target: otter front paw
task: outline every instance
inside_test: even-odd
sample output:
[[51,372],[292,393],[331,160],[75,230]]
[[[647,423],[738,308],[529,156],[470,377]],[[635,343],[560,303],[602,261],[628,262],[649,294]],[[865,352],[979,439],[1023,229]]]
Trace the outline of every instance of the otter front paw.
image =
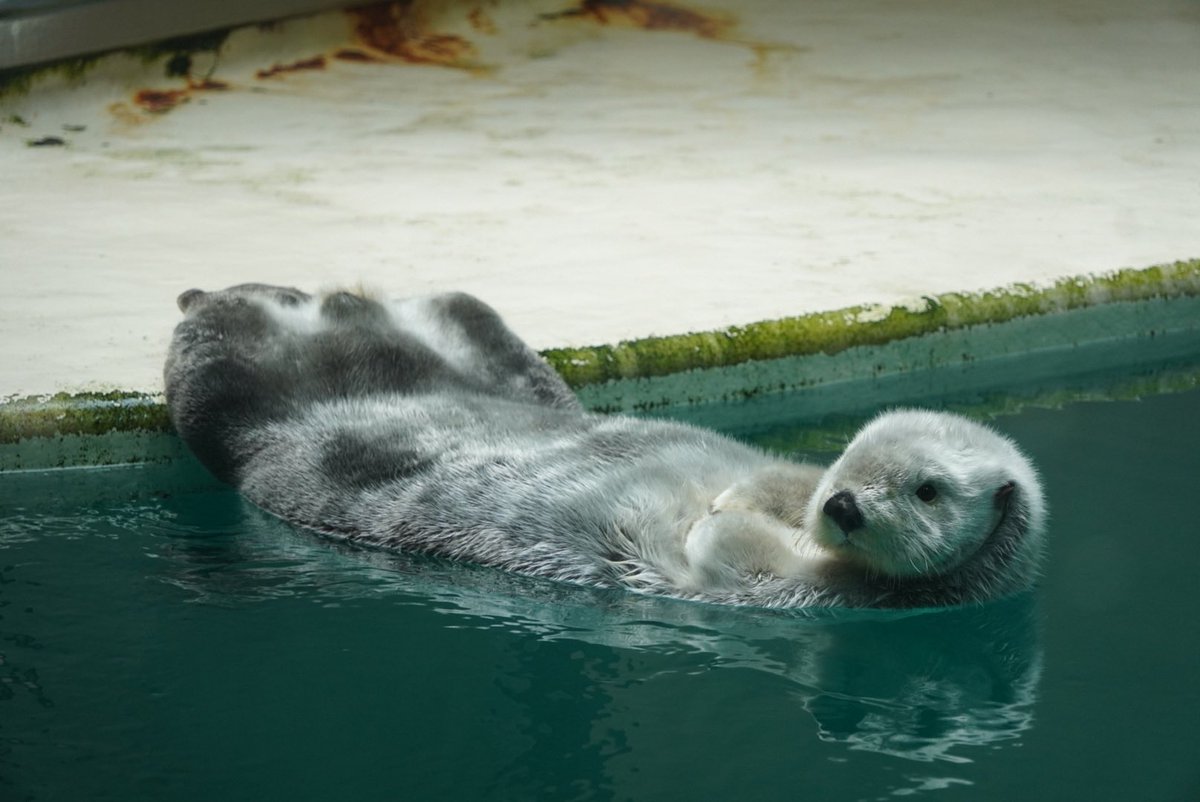
[[808,563],[796,550],[793,544],[795,531],[757,512],[725,508],[700,518],[689,531],[684,544],[691,590],[731,589],[745,584],[755,577],[767,574],[778,576],[799,576],[808,573]]
[[824,472],[823,468],[805,464],[781,463],[760,470],[727,488],[711,503],[709,514],[734,511],[753,512],[769,517],[775,525],[781,523],[794,529],[804,526],[807,505]]

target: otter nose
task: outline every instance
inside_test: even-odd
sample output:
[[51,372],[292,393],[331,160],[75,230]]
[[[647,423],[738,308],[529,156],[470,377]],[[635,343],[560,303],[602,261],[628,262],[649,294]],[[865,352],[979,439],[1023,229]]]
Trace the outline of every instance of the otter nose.
[[843,490],[835,494],[828,499],[823,508],[824,513],[832,518],[837,524],[844,534],[848,534],[864,525],[864,520],[853,495],[850,491]]

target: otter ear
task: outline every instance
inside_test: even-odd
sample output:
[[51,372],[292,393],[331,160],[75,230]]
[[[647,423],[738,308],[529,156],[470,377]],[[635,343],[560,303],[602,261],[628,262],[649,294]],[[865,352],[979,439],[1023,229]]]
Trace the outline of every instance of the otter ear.
[[1015,489],[1015,482],[1009,481],[1000,487],[994,494],[994,502],[995,506],[1000,507],[1006,503],[1009,497]]

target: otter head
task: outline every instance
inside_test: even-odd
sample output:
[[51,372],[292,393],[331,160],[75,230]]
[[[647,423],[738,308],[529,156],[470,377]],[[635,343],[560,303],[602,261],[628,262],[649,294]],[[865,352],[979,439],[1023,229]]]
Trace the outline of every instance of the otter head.
[[1042,492],[1033,466],[1011,441],[987,427],[953,414],[898,409],[880,415],[863,428],[822,478],[805,514],[815,542],[841,561],[857,564],[870,574],[901,579],[976,572],[963,580],[984,585],[966,595],[981,599],[1027,586],[1033,580],[1040,557],[1045,514]]

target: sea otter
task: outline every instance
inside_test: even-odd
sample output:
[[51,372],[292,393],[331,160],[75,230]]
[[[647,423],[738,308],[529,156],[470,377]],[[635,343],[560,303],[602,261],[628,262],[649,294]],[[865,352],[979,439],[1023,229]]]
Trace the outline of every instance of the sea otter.
[[384,303],[361,293],[337,292],[315,297],[291,288],[246,284],[215,292],[187,291],[178,298],[186,317],[176,328],[165,368],[166,399],[177,432],[207,468],[271,514],[327,536],[381,548],[435,554],[558,580],[715,602],[772,607],[822,606],[917,607],[985,601],[1030,587],[1044,551],[1045,505],[1035,469],[1012,442],[987,427],[948,413],[900,410],[884,413],[868,424],[829,469],[784,460],[706,430],[676,423],[587,413],[558,375],[483,302],[460,292]]

